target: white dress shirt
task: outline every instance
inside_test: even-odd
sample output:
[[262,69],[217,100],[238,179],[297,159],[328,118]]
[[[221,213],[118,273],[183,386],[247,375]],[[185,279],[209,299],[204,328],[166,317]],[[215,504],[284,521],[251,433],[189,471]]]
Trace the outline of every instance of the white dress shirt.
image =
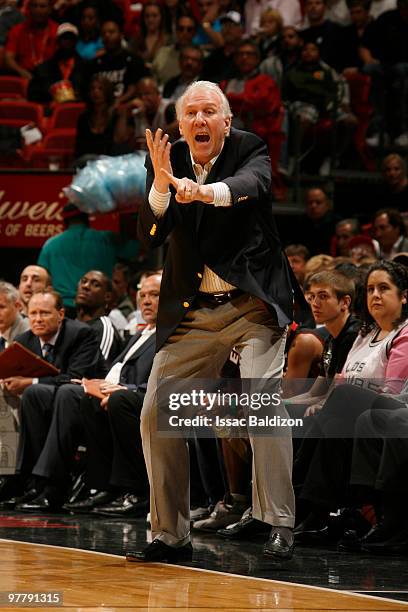
[[112,366],[110,370],[105,378],[106,381],[112,384],[119,384],[120,380],[121,371],[123,366],[133,355],[147,340],[150,336],[154,334],[156,330],[156,326],[151,328],[146,328],[142,331],[140,336],[138,340],[131,346],[125,355],[122,362],[118,362]]

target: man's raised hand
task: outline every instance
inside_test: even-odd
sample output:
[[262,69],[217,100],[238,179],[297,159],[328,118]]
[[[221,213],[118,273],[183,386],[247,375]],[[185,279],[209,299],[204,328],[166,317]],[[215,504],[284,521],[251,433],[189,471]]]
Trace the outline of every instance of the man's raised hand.
[[172,169],[170,159],[170,154],[171,146],[168,134],[164,134],[162,129],[158,128],[155,133],[154,138],[150,129],[146,129],[146,140],[152,163],[155,177],[154,180],[154,188],[161,193],[165,193],[168,192],[170,182],[165,174],[160,171],[164,170],[172,176]]

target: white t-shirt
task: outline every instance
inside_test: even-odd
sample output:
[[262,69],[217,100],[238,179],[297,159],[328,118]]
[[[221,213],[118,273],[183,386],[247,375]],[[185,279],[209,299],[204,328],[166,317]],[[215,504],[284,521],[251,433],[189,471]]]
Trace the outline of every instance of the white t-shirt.
[[365,337],[358,335],[349,353],[340,377],[340,381],[376,391],[385,391],[391,393],[399,393],[405,381],[408,377],[408,321],[405,321],[381,340],[376,340],[380,330],[377,326]]

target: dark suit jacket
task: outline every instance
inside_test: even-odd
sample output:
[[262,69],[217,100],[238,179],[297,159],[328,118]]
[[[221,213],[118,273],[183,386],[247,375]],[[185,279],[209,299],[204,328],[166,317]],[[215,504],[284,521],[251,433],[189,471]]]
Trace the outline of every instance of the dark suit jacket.
[[[156,334],[152,334],[137,350],[123,366],[121,372],[120,383],[127,386],[129,390],[136,391],[145,392],[153,361],[155,352]],[[129,350],[139,339],[142,334],[138,333],[132,337],[123,351],[112,364],[122,361]]]
[[[180,322],[197,294],[205,264],[223,279],[244,291],[258,297],[275,309],[281,327],[293,321],[294,292],[302,312],[308,312],[308,307],[281,247],[272,213],[271,178],[271,165],[265,144],[254,134],[232,129],[220,155],[207,178],[207,183],[222,181],[228,185],[232,196],[232,206],[227,208],[213,206],[195,202],[187,206],[176,203],[173,187],[169,208],[161,219],[157,219],[151,209],[147,199],[154,178],[150,157],[146,159],[147,174],[146,200],[139,216],[139,238],[150,247],[160,246],[170,233],[170,240],[161,287],[157,329],[157,350],[161,347]],[[171,151],[171,163],[175,177],[188,177],[196,181],[191,162],[188,146],[182,139],[173,144]]]
[[[64,319],[53,352],[53,364],[60,369],[60,374],[54,377],[43,377],[39,379],[40,383],[57,385],[67,383],[73,378],[104,378],[107,372],[106,364],[99,347],[97,335],[90,325],[73,320]],[[29,330],[16,338],[17,341],[36,354],[42,357],[40,339]]]

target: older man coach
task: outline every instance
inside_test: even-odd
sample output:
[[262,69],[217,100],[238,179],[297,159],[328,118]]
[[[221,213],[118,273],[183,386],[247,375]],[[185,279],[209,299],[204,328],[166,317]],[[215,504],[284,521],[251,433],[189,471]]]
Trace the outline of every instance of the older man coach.
[[[190,85],[176,106],[181,139],[172,145],[160,129],[153,135],[147,130],[148,145],[146,201],[139,217],[139,237],[151,247],[161,246],[169,235],[170,240],[163,276],[157,327],[157,353],[154,361],[141,416],[142,441],[151,489],[151,520],[153,541],[144,550],[127,552],[129,561],[171,561],[191,558],[189,507],[189,457],[186,442],[182,438],[162,437],[157,435],[157,383],[162,378],[216,378],[233,345],[240,354],[241,377],[255,379],[277,377],[282,373],[286,326],[293,320],[293,305],[297,297],[301,309],[307,309],[299,288],[282,251],[271,212],[271,167],[265,144],[256,135],[231,128],[231,112],[227,100],[216,84],[199,80]],[[253,455],[253,515],[271,526],[271,532],[263,553],[275,559],[289,559],[293,552],[294,497],[291,481],[292,459],[291,434],[278,437],[251,436]]]

